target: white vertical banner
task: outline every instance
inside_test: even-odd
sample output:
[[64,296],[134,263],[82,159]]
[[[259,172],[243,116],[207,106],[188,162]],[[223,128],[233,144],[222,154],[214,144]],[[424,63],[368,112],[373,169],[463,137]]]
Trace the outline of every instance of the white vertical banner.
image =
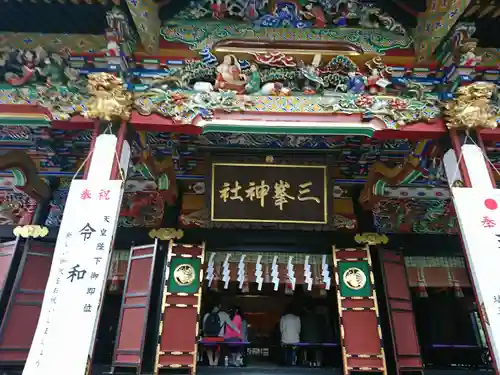
[[39,320],[27,361],[22,375],[64,374],[85,375],[92,348],[99,317],[100,306],[106,283],[114,236],[116,229],[123,193],[123,184],[121,180],[94,181],[88,180],[74,180],[71,184],[57,240],[52,264],[46,288]]
[[477,307],[483,310],[486,321],[486,328],[491,344],[491,354],[495,359],[496,364],[500,363],[500,284],[496,278],[500,269],[500,190],[488,188],[484,189],[474,188],[452,188],[453,198],[455,208],[474,284],[480,306]]

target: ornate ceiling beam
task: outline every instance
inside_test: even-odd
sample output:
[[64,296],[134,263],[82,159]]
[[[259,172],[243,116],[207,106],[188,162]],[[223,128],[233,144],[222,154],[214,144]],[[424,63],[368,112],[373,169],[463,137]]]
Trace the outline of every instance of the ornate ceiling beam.
[[[50,3],[55,2],[53,3],[70,4],[76,4],[76,5],[80,4],[84,5],[89,4],[96,4],[107,5],[108,3],[112,3],[116,5],[119,5],[121,0],[38,0],[40,1],[34,0],[16,0],[17,2],[22,3],[38,3],[36,2],[43,3]],[[4,0],[4,2],[15,2],[12,0]]]
[[478,0],[473,0],[473,3],[467,10],[464,14],[464,17],[471,17],[482,18],[486,16],[489,16],[493,18],[496,18],[500,16],[500,5],[498,1]]
[[438,46],[450,31],[472,1],[470,0],[427,0],[427,4],[426,11],[420,15],[417,27],[414,34],[416,55],[417,62],[422,62],[430,59]]
[[26,33],[0,32],[0,49],[8,48],[29,49],[40,47],[50,51],[58,51],[62,48],[66,49],[74,54],[85,53],[94,53],[106,50],[106,40],[103,35],[79,34],[56,34]]
[[129,9],[136,27],[140,39],[145,52],[149,54],[157,54],[159,50],[159,38],[161,25],[161,21],[159,17],[159,7],[157,3],[151,0],[142,1],[132,0],[127,0],[127,5]]

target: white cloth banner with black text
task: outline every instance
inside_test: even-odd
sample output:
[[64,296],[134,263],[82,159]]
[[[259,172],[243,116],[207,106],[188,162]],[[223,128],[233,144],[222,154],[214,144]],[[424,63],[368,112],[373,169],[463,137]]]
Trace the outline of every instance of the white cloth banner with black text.
[[452,188],[453,199],[471,272],[479,302],[487,322],[486,328],[491,344],[491,355],[495,358],[496,364],[500,363],[500,284],[496,278],[500,271],[500,190],[496,189],[460,188]]
[[113,238],[117,224],[123,192],[123,183],[119,180],[100,181],[74,180],[71,184],[57,240],[50,272],[45,292],[40,316],[23,375],[58,374],[85,375],[93,344],[99,316],[100,305],[106,284],[106,275],[111,257]]

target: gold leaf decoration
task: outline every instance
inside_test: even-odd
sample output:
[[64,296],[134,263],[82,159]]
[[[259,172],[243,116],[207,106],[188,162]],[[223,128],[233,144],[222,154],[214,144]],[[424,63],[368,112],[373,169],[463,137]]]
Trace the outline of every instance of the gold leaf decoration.
[[446,122],[446,126],[450,129],[460,129],[493,128],[497,128],[497,110],[493,105],[493,98],[496,92],[496,84],[485,82],[476,82],[472,84],[458,88],[455,99],[444,104],[444,118]]
[[384,234],[372,233],[364,233],[360,234],[356,234],[355,239],[356,243],[360,244],[375,245],[382,244],[386,244],[389,242],[389,238]]
[[171,228],[162,228],[158,229],[152,229],[149,233],[150,238],[157,238],[161,240],[167,240],[176,239],[178,240],[182,238],[184,234],[183,230],[179,229]]
[[82,112],[83,116],[87,118],[105,120],[110,121],[117,118],[128,121],[131,116],[133,100],[132,99],[132,93],[128,92],[122,79],[110,73],[96,73],[88,75],[88,91],[90,95],[86,110]]
[[18,226],[13,230],[13,234],[17,237],[28,238],[42,238],[48,235],[49,231],[47,227],[38,225],[25,225],[23,226]]

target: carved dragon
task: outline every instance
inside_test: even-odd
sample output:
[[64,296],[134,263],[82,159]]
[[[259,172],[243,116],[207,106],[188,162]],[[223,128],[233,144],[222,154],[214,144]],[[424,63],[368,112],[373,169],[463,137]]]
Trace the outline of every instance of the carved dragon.
[[[378,198],[382,197],[378,192],[388,185],[393,185],[408,184],[414,181],[418,178],[422,176],[423,172],[419,167],[422,154],[428,141],[420,141],[418,145],[415,148],[415,152],[408,156],[406,161],[403,165],[399,165],[394,167],[388,167],[384,162],[378,162],[374,163],[369,172],[366,184],[361,192],[359,200],[361,205],[367,209],[372,209]],[[432,152],[436,152],[436,148],[434,148]]]
[[88,118],[104,120],[110,121],[117,118],[124,120],[129,120],[131,116],[133,102],[131,93],[126,90],[123,80],[110,73],[96,73],[88,75],[88,90],[90,97],[87,104],[87,108],[82,114]]
[[405,163],[391,168],[382,162],[376,162],[372,167],[369,173],[367,181],[360,195],[359,199],[362,206],[367,209],[371,209],[376,202],[377,195],[375,191],[383,187],[379,185],[398,185],[404,183],[410,183],[420,176],[422,173],[417,170],[420,158],[410,155]]
[[173,163],[172,158],[166,158],[159,160],[153,158],[150,151],[147,150],[142,152],[135,162],[135,169],[137,170],[147,178],[152,178],[156,181],[158,190],[163,199],[170,205],[175,205],[177,198],[177,192],[176,175]]
[[477,82],[472,84],[458,88],[455,99],[444,104],[444,118],[446,122],[446,126],[451,129],[454,128],[476,129],[475,128],[497,128],[497,109],[493,105],[493,98],[497,90],[495,84],[486,82]]
[[373,212],[377,219],[379,230],[391,232],[437,233],[456,233],[456,218],[451,214],[449,209],[450,205],[449,201],[441,200],[421,200],[417,201],[409,200],[404,200],[389,199],[379,201],[373,208]]
[[24,152],[16,150],[14,150],[0,156],[0,170],[10,170],[22,173],[24,180],[22,186],[16,186],[17,189],[23,191],[29,196],[38,201],[48,199],[51,194],[50,188],[38,175],[38,171],[36,166],[32,159]]

